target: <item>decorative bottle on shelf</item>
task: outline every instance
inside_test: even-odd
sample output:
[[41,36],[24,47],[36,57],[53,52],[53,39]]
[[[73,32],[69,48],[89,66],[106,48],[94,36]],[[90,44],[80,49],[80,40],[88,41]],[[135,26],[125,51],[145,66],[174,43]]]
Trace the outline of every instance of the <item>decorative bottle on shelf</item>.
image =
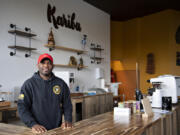
[[83,39],[81,40],[82,46],[83,44],[83,49],[85,49],[85,46],[87,42],[87,35],[83,35]]
[[51,28],[48,39],[48,45],[50,45],[54,46],[55,44],[54,36],[52,30],[52,28]]
[[79,60],[79,62],[78,67],[81,68],[84,66],[82,56]]

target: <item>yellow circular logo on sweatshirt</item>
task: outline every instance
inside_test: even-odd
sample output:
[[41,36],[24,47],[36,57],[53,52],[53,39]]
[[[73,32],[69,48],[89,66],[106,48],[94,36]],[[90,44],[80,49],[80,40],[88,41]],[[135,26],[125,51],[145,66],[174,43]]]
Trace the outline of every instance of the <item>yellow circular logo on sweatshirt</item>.
[[53,87],[53,91],[56,95],[60,94],[61,90],[60,86],[56,85]]
[[18,97],[19,100],[23,100],[24,98],[24,94],[20,94]]

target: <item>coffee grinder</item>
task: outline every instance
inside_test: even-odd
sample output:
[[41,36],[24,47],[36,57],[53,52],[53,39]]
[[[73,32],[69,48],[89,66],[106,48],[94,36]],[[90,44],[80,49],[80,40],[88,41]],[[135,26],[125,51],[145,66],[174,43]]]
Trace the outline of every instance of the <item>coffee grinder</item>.
[[143,109],[143,105],[142,105],[141,101],[143,98],[142,91],[141,93],[140,86],[140,80],[139,82],[140,78],[139,71],[138,63],[136,61],[136,87],[135,91],[136,101],[139,101],[140,103],[140,109],[142,110]]

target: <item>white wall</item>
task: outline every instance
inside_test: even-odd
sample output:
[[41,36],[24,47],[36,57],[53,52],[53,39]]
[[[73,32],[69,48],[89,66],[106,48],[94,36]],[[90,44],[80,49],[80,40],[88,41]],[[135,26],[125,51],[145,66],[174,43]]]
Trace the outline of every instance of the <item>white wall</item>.
[[[54,68],[54,71],[70,71],[75,73],[76,83],[80,85],[80,89],[86,90],[92,87],[99,87],[99,82],[95,78],[95,67],[102,67],[105,71],[105,78],[107,82],[110,82],[110,16],[104,12],[96,8],[81,0],[15,0],[0,0],[0,66],[0,83],[3,87],[0,90],[3,91],[13,91],[15,87],[21,87],[21,86],[25,80],[32,76],[35,71],[37,71],[36,63],[39,55],[43,53],[50,53],[54,58],[54,64],[67,64],[70,56],[74,56],[77,58],[81,58],[76,53],[59,50],[55,50],[51,52],[46,48],[44,46],[47,42],[49,30],[51,26],[53,29],[56,45],[60,45],[72,48],[82,49],[81,40],[84,34],[88,34],[88,40],[86,48],[87,52],[88,51],[87,55],[82,55],[84,60],[84,64],[89,67],[80,71],[73,69],[57,67]],[[27,58],[24,57],[25,51],[17,51],[17,55],[13,56],[8,55],[12,50],[7,47],[14,44],[14,36],[8,33],[10,23],[14,23],[19,27],[23,29],[25,27],[30,27],[37,36],[32,41],[32,47],[39,49],[33,52],[31,57]],[[47,7],[48,3],[56,6],[56,16],[62,16],[63,12],[65,15],[74,13],[75,11],[76,15],[75,21],[80,22],[83,31],[80,32],[63,27],[59,27],[59,29],[55,29],[52,24],[49,23],[47,19]],[[89,56],[92,52],[89,48],[91,43],[96,43],[102,45],[102,48],[104,48],[103,55],[104,59],[101,64],[91,64],[90,56]],[[17,37],[17,44],[28,46],[28,39],[20,37]]]

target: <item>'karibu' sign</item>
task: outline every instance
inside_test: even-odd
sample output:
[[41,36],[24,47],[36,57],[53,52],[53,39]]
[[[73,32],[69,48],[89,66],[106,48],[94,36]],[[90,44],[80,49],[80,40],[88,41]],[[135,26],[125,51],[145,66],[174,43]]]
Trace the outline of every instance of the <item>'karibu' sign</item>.
[[64,27],[74,30],[81,31],[81,26],[79,22],[75,22],[75,20],[76,14],[74,13],[71,14],[73,15],[67,15],[67,16],[63,14],[61,15],[63,16],[55,16],[56,8],[54,5],[52,8],[50,4],[48,4],[47,11],[47,18],[49,23],[53,23],[54,26],[57,30],[59,27],[60,26]]

